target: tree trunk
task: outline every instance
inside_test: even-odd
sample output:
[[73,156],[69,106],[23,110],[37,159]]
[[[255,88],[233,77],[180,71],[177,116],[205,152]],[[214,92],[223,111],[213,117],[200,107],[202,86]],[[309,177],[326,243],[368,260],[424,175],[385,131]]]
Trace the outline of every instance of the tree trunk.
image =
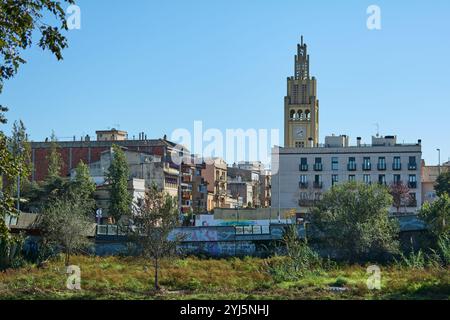
[[155,290],[159,291],[160,290],[159,281],[159,273],[158,275],[159,269],[159,260],[157,256],[155,259],[155,278],[154,280]]
[[66,267],[69,266],[70,262],[70,253],[71,252],[67,251],[65,257],[65,265]]

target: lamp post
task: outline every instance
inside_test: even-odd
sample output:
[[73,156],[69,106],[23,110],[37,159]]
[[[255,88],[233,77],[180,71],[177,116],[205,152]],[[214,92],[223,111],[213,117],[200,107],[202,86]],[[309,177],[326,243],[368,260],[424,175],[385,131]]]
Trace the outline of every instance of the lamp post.
[[438,150],[438,172],[440,176],[441,173],[441,167],[440,152],[441,151],[438,147],[437,152]]
[[180,221],[182,221],[182,203],[181,205],[182,199],[182,190],[181,186],[182,180],[182,173],[183,155],[184,155],[183,148],[179,151],[179,159],[180,163],[179,165],[178,184],[178,205]]

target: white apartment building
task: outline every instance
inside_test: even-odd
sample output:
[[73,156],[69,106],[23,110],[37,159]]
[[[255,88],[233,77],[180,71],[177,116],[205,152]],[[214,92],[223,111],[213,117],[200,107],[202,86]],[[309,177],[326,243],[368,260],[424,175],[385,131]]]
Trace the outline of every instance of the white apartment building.
[[[359,137],[355,146],[349,146],[349,136],[334,136],[325,137],[325,145],[310,145],[306,148],[283,148],[275,147],[272,152],[272,208],[289,209],[296,209],[298,214],[306,213],[313,203],[321,198],[322,194],[336,184],[351,181],[358,181],[366,183],[378,183],[388,185],[394,182],[402,182],[410,188],[410,200],[400,209],[400,213],[416,213],[422,203],[421,164],[422,155],[421,146],[421,140],[413,144],[398,144],[396,136],[372,137],[372,145],[362,144]],[[392,207],[391,212],[396,213],[396,209]]]

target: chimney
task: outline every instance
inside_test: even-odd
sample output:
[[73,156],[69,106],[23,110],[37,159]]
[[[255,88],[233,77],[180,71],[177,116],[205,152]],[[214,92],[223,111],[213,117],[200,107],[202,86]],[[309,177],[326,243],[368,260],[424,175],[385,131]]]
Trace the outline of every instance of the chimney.
[[418,141],[418,145],[421,145],[422,141],[420,138]]
[[313,146],[313,139],[314,138],[310,137],[308,139],[308,146],[311,148],[313,148],[314,144]]
[[360,147],[361,145],[361,137],[357,137],[357,146]]

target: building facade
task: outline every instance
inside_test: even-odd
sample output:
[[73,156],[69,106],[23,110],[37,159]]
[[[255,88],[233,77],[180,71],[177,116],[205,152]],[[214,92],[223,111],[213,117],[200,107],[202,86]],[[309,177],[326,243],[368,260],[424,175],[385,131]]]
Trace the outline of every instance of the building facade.
[[[78,140],[74,137],[72,141],[58,141],[58,150],[61,156],[63,163],[61,170],[61,176],[66,177],[70,175],[70,171],[76,167],[81,160],[88,165],[100,161],[101,153],[109,150],[113,144],[126,148],[131,151],[144,152],[153,155],[157,155],[169,161],[171,152],[176,148],[176,144],[165,139],[147,139],[144,133],[140,133],[138,139],[128,139],[128,134],[124,131],[113,130],[97,131],[97,140],[93,140],[88,136],[82,138]],[[48,162],[47,158],[50,154],[51,142],[47,140],[43,142],[31,142],[31,154],[33,169],[31,176],[31,181],[42,181],[46,178],[48,170]]]
[[205,159],[205,167],[202,171],[202,175],[207,184],[207,190],[208,194],[207,199],[207,210],[210,211],[216,208],[222,208],[227,207],[227,198],[228,194],[227,189],[227,164],[224,159],[220,158],[213,158],[209,159]]
[[[362,144],[359,137],[355,146],[348,146],[349,138],[345,136],[332,136],[326,138],[325,144],[310,148],[274,148],[272,156],[272,168],[273,172],[272,183],[272,207],[284,209],[289,208],[296,209],[298,214],[304,214],[316,201],[321,199],[323,193],[330,189],[333,185],[349,181],[357,181],[369,184],[376,183],[387,185],[394,183],[402,183],[407,185],[409,189],[410,200],[402,206],[401,213],[416,213],[422,202],[421,165],[421,140],[414,144],[398,144],[395,136],[373,137],[370,145]],[[396,212],[395,208],[391,208],[391,213]]]
[[422,202],[433,202],[437,197],[435,189],[436,180],[440,173],[450,171],[450,161],[445,163],[440,166],[427,166],[423,160],[422,163],[422,169],[421,173],[422,177]]
[[319,133],[319,101],[317,98],[317,83],[315,77],[310,77],[310,60],[306,45],[301,37],[301,43],[297,45],[297,55],[295,55],[294,70],[294,76],[288,77],[287,82],[287,94],[284,99],[284,146],[290,148],[299,148],[310,147],[318,143]]

